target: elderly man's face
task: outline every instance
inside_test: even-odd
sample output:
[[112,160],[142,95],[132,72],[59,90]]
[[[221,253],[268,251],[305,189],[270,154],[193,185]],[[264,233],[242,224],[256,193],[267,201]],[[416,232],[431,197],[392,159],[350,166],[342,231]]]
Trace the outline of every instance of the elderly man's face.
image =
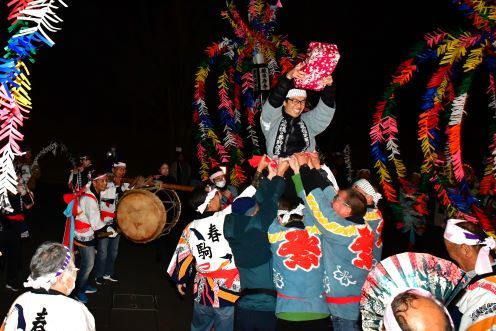
[[475,263],[478,255],[478,251],[476,247],[463,244],[461,245],[455,244],[445,239],[444,238],[445,245],[450,258],[454,260],[462,270],[467,271],[472,271],[475,267]]
[[348,197],[346,191],[345,191],[340,190],[335,196],[332,202],[332,207],[338,216],[345,218],[351,216],[352,211],[351,206],[347,203],[347,199]]
[[301,115],[302,111],[305,109],[306,99],[305,97],[297,96],[291,98],[287,98],[283,103],[284,109],[287,114],[294,118],[295,118]]
[[65,281],[66,293],[64,294],[69,295],[70,295],[75,286],[75,284],[77,276],[78,268],[76,268],[73,261],[71,261],[69,265],[65,274],[63,274],[63,281]]

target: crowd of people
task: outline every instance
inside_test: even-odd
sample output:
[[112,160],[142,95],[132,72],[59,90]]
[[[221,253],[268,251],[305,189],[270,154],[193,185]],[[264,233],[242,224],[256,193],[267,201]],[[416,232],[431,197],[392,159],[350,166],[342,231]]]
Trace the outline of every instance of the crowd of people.
[[[249,185],[239,188],[230,185],[224,169],[218,166],[211,169],[207,183],[197,186],[187,201],[195,212],[184,229],[174,252],[168,263],[167,272],[180,294],[185,296],[188,285],[192,283],[194,304],[191,325],[192,331],[257,330],[362,330],[361,307],[363,286],[371,270],[384,258],[382,236],[384,220],[378,204],[382,196],[371,182],[370,171],[361,171],[357,180],[344,187],[318,152],[315,137],[329,126],[335,111],[335,85],[331,76],[324,78],[318,104],[311,110],[305,111],[307,95],[305,90],[294,88],[292,80],[305,78],[300,64],[281,77],[262,108],[261,127],[266,139],[267,154],[260,159]],[[17,298],[7,315],[0,330],[39,330],[38,325],[46,325],[46,330],[65,330],[69,320],[72,330],[95,330],[94,318],[84,305],[89,301],[87,294],[95,293],[103,283],[120,281],[114,270],[121,237],[116,219],[116,207],[124,193],[139,184],[125,180],[127,165],[119,160],[113,160],[110,171],[93,168],[90,156],[82,156],[78,167],[71,171],[68,185],[73,192],[65,197],[68,204],[66,234],[63,244],[46,242],[37,249],[30,263],[31,275],[23,285],[29,290]],[[422,288],[405,288],[395,294],[387,304],[381,325],[383,330],[496,330],[496,266],[492,253],[496,243],[477,223],[449,218],[444,231],[444,241],[449,255],[467,275],[467,281],[447,308],[434,294]],[[13,211],[2,217],[0,236],[1,250],[7,255],[9,273],[6,285],[15,291],[20,287],[15,282],[24,211],[33,204],[33,197],[21,180],[17,195],[12,196]],[[179,158],[174,164],[163,163],[151,180],[174,184],[191,184],[191,168]],[[77,268],[72,250],[78,251],[79,263]],[[417,230],[417,223],[407,228]]]
[[[292,88],[292,79],[303,75],[297,66],[281,79],[262,108],[261,126],[267,140],[267,154],[259,164],[251,185],[229,204],[222,203],[223,193],[215,186],[200,187],[194,193],[190,204],[198,213],[184,230],[167,271],[182,295],[192,279],[194,303],[191,330],[274,330],[361,330],[360,304],[362,287],[369,273],[382,258],[382,232],[384,221],[377,205],[382,196],[369,181],[371,171],[362,171],[358,180],[349,187],[340,189],[337,181],[316,152],[315,136],[329,125],[335,111],[334,88],[330,77],[316,109],[305,112],[306,91]],[[388,330],[490,330],[496,327],[496,288],[492,252],[494,241],[475,223],[453,219],[448,222],[444,236],[448,253],[471,278],[447,308],[431,293],[419,288],[406,288],[390,300],[381,327]]]

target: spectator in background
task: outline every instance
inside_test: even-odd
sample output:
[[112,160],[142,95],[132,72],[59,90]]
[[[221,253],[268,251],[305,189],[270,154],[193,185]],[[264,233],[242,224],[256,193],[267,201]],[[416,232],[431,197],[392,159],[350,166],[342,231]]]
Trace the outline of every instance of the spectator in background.
[[181,147],[176,147],[176,159],[171,165],[170,169],[170,173],[176,180],[177,184],[184,185],[190,185],[191,181],[191,167],[185,158]]
[[237,197],[238,193],[236,187],[227,184],[226,174],[224,172],[220,167],[215,167],[210,170],[209,177],[211,183],[215,185],[215,187],[221,195],[221,205],[223,209],[230,205],[235,198]]
[[20,175],[20,180],[22,184],[27,185],[32,175],[31,168],[31,167],[33,163],[32,152],[31,148],[25,146],[25,150],[23,155],[16,157],[15,162],[15,167],[16,173]]
[[170,166],[168,162],[163,162],[158,170],[159,174],[154,176],[154,179],[159,181],[163,183],[175,184],[176,182],[176,178],[170,174]]
[[0,329],[6,331],[29,330],[56,330],[89,331],[95,330],[95,321],[93,316],[84,305],[68,297],[74,288],[78,269],[74,266],[74,256],[69,249],[58,243],[52,242],[46,242],[38,247],[31,260],[30,267],[31,273],[25,285],[29,291],[21,295],[14,301]]
[[17,186],[18,194],[13,194],[9,192],[8,196],[9,202],[13,211],[0,215],[0,250],[3,254],[2,258],[5,259],[7,277],[5,287],[12,291],[18,291],[20,287],[18,276],[21,269],[23,245],[21,239],[29,236],[25,219],[25,211],[31,208],[34,204],[33,195],[20,180]]
[[79,166],[71,170],[68,183],[69,188],[75,193],[79,192],[86,186],[90,179],[90,172],[93,170],[91,157],[87,155],[79,156]]

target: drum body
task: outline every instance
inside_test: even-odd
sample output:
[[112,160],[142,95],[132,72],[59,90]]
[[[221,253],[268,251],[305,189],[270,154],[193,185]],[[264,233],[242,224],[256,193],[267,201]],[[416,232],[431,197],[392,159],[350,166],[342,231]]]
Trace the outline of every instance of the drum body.
[[177,222],[180,216],[181,210],[180,200],[175,191],[162,189],[134,189],[125,192],[119,201],[116,214],[117,222],[123,234],[130,240],[137,243],[147,243],[157,238],[162,235],[169,233],[172,228]]

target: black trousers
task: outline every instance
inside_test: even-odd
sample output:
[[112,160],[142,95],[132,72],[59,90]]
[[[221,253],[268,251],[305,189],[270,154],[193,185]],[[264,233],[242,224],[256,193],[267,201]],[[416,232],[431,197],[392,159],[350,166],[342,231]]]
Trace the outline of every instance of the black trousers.
[[22,250],[20,234],[21,232],[20,224],[17,222],[3,221],[2,231],[0,231],[0,250],[4,254],[3,258],[5,263],[6,275],[7,284],[18,285],[19,280],[18,275],[21,268]]
[[279,331],[326,331],[330,330],[330,321],[329,317],[325,317],[327,318],[314,320],[304,321],[290,321],[279,319],[277,319],[277,325],[276,330]]
[[261,311],[249,310],[236,307],[236,312],[235,331],[276,331],[276,317],[274,311]]

